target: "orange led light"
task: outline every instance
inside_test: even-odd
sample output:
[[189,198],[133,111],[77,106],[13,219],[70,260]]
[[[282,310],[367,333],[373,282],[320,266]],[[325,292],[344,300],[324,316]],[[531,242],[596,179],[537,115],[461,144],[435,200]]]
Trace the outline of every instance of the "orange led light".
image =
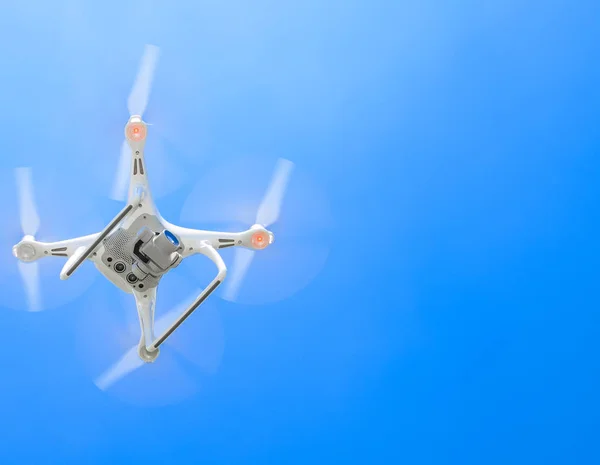
[[252,235],[251,241],[254,248],[258,249],[262,249],[269,245],[269,240],[267,234],[264,232],[260,231]]
[[126,135],[128,139],[132,141],[137,142],[144,140],[146,136],[146,127],[142,124],[136,123],[132,123],[127,126],[126,131]]

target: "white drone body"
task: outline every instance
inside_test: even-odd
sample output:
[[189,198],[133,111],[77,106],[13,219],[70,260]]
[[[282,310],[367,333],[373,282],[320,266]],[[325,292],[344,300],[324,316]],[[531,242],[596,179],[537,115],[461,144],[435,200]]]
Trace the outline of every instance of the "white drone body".
[[[20,265],[32,307],[36,305],[37,270],[29,272],[27,267],[36,266],[36,260],[48,257],[67,257],[66,262],[60,274],[62,280],[68,279],[85,261],[91,261],[102,274],[123,291],[134,294],[141,330],[137,353],[144,362],[153,362],[159,354],[159,348],[165,341],[206,299],[226,278],[227,268],[217,250],[224,248],[235,247],[260,251],[274,242],[274,235],[265,227],[277,220],[284,189],[293,164],[285,160],[281,161],[257,215],[257,223],[245,231],[235,233],[198,230],[173,225],[162,218],[154,202],[149,184],[144,150],[148,128],[141,115],[147,103],[151,79],[157,55],[157,47],[147,46],[141,69],[129,101],[130,117],[125,127],[127,163],[129,186],[125,206],[101,232],[81,237],[55,242],[39,242],[33,236],[39,225],[32,199],[29,172],[23,169],[17,173],[21,196],[21,220],[25,237],[13,247],[13,255],[24,263]],[[182,260],[194,254],[206,255],[216,266],[217,272],[214,278],[188,307],[160,334],[154,334],[154,323],[157,288],[163,275],[179,265]],[[235,279],[241,278],[248,266],[253,254],[247,250],[236,259]]]

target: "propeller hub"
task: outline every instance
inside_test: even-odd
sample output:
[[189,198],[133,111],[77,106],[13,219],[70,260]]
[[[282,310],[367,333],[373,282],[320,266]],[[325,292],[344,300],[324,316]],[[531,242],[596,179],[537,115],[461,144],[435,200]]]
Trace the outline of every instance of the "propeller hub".
[[145,124],[141,120],[134,119],[132,117],[126,126],[125,134],[127,139],[131,142],[140,142],[145,140],[147,133],[147,129]]
[[36,256],[36,251],[33,245],[26,243],[20,243],[13,247],[13,255],[20,260],[25,262],[29,262],[34,260]]
[[262,230],[256,232],[252,235],[251,240],[252,246],[256,249],[263,249],[267,247],[272,241],[270,236],[267,231]]

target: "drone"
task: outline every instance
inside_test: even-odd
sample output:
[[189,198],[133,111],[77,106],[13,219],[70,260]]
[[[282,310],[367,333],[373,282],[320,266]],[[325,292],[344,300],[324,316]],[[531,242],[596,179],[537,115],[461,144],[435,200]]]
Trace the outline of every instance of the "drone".
[[[31,172],[29,168],[17,168],[16,175],[19,192],[21,225],[25,237],[12,248],[13,255],[19,260],[19,268],[24,281],[31,307],[39,304],[36,261],[48,257],[67,257],[59,278],[66,281],[87,261],[91,261],[99,272],[118,288],[134,296],[142,335],[135,349],[142,362],[150,363],[156,360],[164,343],[206,300],[226,280],[227,268],[218,250],[233,247],[247,249],[241,260],[237,260],[231,276],[232,286],[241,280],[251,261],[255,251],[263,250],[274,243],[274,234],[266,228],[277,221],[287,183],[294,166],[289,160],[279,159],[270,185],[257,212],[255,224],[247,230],[239,232],[222,232],[191,229],[171,224],[160,215],[152,196],[144,152],[149,125],[142,117],[147,105],[154,71],[158,57],[158,47],[147,44],[128,102],[129,118],[125,126],[125,141],[123,145],[121,166],[126,170],[117,177],[128,182],[125,206],[100,233],[54,242],[39,242],[34,237],[40,223],[33,200]],[[217,272],[214,278],[185,310],[159,334],[155,334],[155,312],[157,289],[162,277],[179,266],[184,259],[197,254],[204,255],[215,264]]]

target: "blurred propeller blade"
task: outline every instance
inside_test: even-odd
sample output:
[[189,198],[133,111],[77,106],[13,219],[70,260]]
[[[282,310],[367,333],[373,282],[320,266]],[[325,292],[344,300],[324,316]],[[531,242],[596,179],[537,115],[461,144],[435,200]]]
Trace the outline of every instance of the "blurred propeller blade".
[[26,167],[16,168],[15,173],[19,200],[21,227],[24,235],[28,235],[35,236],[40,226],[40,221],[34,199],[32,176],[31,168]]
[[[31,168],[22,167],[16,169],[15,173],[18,193],[21,227],[24,235],[34,236],[38,231],[40,224],[40,220],[34,200],[32,176]],[[25,263],[18,261],[18,267],[26,294],[29,311],[41,311],[40,284],[39,267],[38,263]]]
[[[153,78],[159,55],[159,47],[152,45],[146,45],[143,54],[135,81],[128,99],[128,108],[130,115],[137,115],[142,116],[146,109],[150,95]],[[121,148],[120,159],[111,194],[113,200],[123,201],[126,199],[129,176],[131,164],[131,152],[128,144],[125,139]]]
[[146,45],[144,51],[136,79],[128,100],[128,108],[130,115],[137,115],[142,116],[146,109],[150,93],[155,70],[159,55],[159,47],[152,45]]
[[[102,390],[106,390],[118,381],[138,368],[142,367],[144,363],[140,358],[138,352],[138,345],[136,345],[128,350],[123,357],[99,377],[95,380],[95,384]],[[169,325],[185,308],[176,308],[155,321],[155,335],[159,335],[167,329]]]
[[40,292],[40,286],[39,265],[37,262],[25,263],[19,261],[18,264],[19,271],[23,281],[27,298],[28,306],[28,310],[34,312],[42,310]]
[[[174,150],[167,140],[154,129],[149,132],[146,142],[145,166],[148,166],[151,172],[152,192],[153,198],[157,199],[170,193],[181,186],[186,170],[178,163],[173,163]],[[146,45],[140,64],[137,76],[128,99],[128,108],[131,116],[136,115],[141,116],[146,110],[148,103],[153,79],[159,56],[159,48],[154,45]],[[94,169],[96,178],[104,183],[111,182],[110,198],[119,201],[126,201],[130,176],[132,154],[128,143],[124,139],[116,174],[112,165],[107,165],[103,158],[94,158]],[[153,125],[146,122],[147,127]]]
[[122,201],[126,201],[131,162],[131,150],[126,140],[124,140],[121,149],[119,164],[113,185],[111,196],[112,200]]
[[225,289],[222,295],[225,300],[234,301],[237,299],[243,280],[246,275],[255,254],[255,251],[243,248],[237,248],[234,253],[235,253],[231,270],[228,275],[228,278],[225,282]]
[[[59,255],[33,262],[22,262],[13,255],[13,247],[23,240],[23,236],[35,233],[35,238],[48,242],[58,241],[90,234],[100,230],[106,223],[95,207],[95,199],[86,188],[89,179],[81,177],[76,169],[70,166],[46,167],[35,172],[35,205],[33,201],[31,169],[27,168],[0,170],[0,197],[4,199],[3,214],[6,221],[0,231],[0,281],[2,285],[2,307],[16,310],[35,311],[59,308],[80,297],[99,276],[94,266],[83,266],[77,279],[62,283],[58,278],[66,258]],[[85,212],[81,216],[72,212]],[[38,211],[43,222],[39,220]]]
[[123,357],[108,370],[95,380],[95,384],[103,391],[107,389],[128,374],[141,367],[144,363],[140,358],[138,354],[138,346],[136,345],[129,350]]
[[295,165],[291,161],[284,159],[279,159],[277,163],[276,168],[271,181],[264,198],[259,206],[255,223],[268,227],[276,222],[279,216],[285,192],[289,179],[291,173]]

